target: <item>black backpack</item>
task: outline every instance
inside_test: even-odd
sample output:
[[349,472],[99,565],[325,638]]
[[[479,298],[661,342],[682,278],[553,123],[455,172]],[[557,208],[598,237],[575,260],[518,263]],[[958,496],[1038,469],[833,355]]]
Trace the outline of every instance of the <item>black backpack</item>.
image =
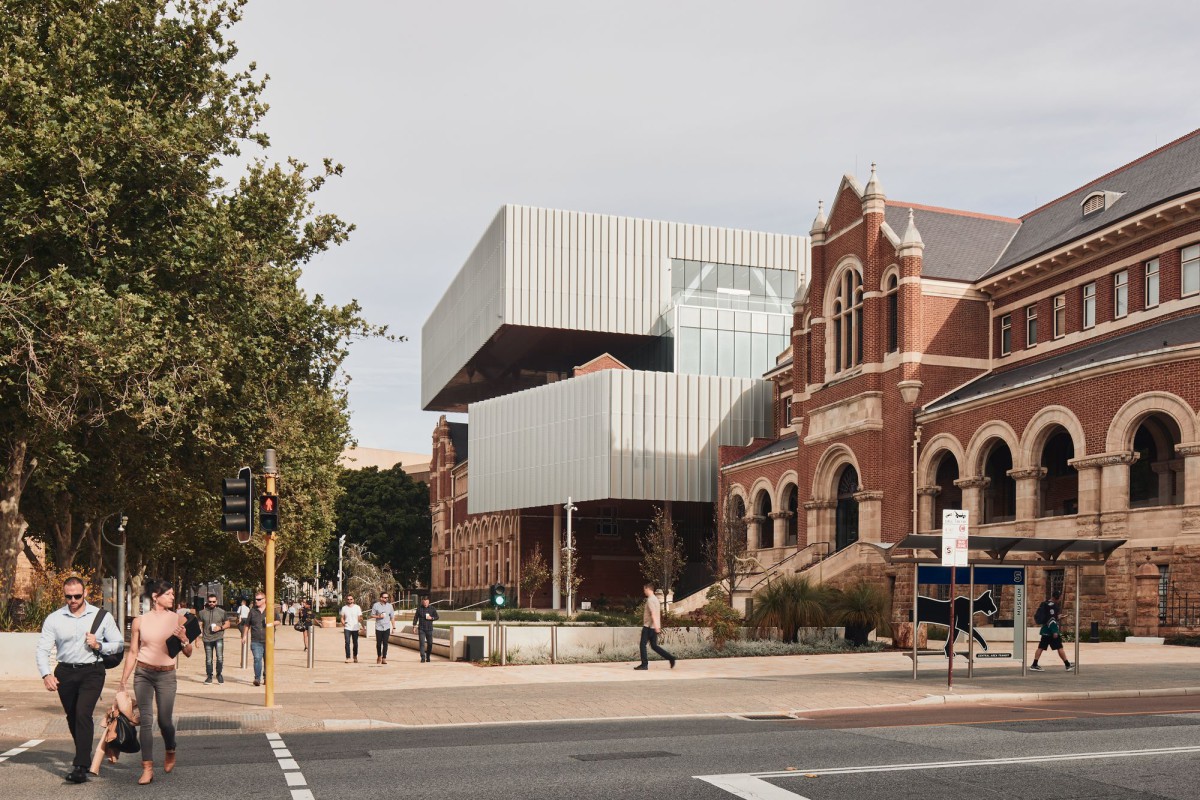
[[[123,663],[124,655],[124,646],[122,642],[122,648],[118,652],[111,654],[100,654],[103,663],[106,670],[115,668],[119,666]],[[100,607],[91,629],[91,633],[95,635],[107,611]]]
[[1044,625],[1050,621],[1051,615],[1051,607],[1049,601],[1043,601],[1036,610],[1034,617],[1035,624]]

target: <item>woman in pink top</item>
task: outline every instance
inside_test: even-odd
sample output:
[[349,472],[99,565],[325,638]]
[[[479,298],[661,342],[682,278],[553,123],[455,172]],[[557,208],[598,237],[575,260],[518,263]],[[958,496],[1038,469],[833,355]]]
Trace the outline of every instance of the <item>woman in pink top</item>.
[[170,582],[160,581],[151,584],[148,590],[151,601],[151,611],[132,620],[130,651],[132,655],[126,658],[118,690],[126,690],[130,674],[134,672],[134,694],[141,712],[140,735],[143,772],[137,783],[144,785],[153,781],[153,738],[154,717],[151,713],[151,702],[157,706],[157,720],[163,737],[165,750],[164,771],[170,773],[174,769],[176,744],[173,711],[177,682],[175,659],[168,652],[167,641],[176,636],[183,644],[182,653],[190,658],[193,645],[188,641],[183,618],[173,610],[175,602],[174,588]]

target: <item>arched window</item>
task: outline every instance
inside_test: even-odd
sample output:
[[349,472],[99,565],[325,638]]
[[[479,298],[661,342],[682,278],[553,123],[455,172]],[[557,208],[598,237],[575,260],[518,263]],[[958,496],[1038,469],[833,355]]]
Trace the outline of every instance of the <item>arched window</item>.
[[892,353],[897,352],[899,347],[898,336],[899,321],[898,316],[899,312],[898,301],[898,277],[894,273],[888,277],[886,286],[887,340],[886,353]]
[[835,515],[835,549],[840,550],[858,540],[858,503],[854,495],[860,490],[857,470],[851,465],[847,464],[841,471],[837,484],[836,497],[837,503]]
[[836,294],[832,310],[833,336],[833,370],[835,374],[854,367],[861,363],[863,334],[862,329],[863,310],[862,306],[863,296],[861,277],[856,269],[848,268],[841,273],[837,280]]

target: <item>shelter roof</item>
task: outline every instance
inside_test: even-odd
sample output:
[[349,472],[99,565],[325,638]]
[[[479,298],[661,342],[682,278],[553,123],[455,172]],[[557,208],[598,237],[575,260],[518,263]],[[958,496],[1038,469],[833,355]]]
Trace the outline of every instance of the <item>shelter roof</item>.
[[[1059,539],[1028,537],[972,536],[967,537],[971,560],[978,565],[1067,565],[1075,563],[1103,563],[1128,540],[1111,538]],[[888,560],[894,563],[940,563],[942,537],[938,534],[910,534],[896,544],[882,547]],[[912,556],[900,556],[898,551],[911,550]],[[919,551],[931,551],[929,556],[920,556]]]

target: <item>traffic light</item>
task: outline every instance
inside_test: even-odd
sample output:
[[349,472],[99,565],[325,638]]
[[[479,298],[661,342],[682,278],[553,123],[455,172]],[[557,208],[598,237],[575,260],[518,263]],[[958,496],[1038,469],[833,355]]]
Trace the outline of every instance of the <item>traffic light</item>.
[[227,532],[243,532],[247,537],[252,536],[254,528],[251,501],[253,494],[253,476],[250,467],[244,467],[239,470],[238,478],[223,478],[222,494],[223,492],[221,530]]
[[497,609],[502,608],[506,606],[506,590],[503,584],[497,583],[490,586],[490,601],[492,606]]
[[272,493],[264,493],[260,498],[260,516],[259,520],[262,531],[269,534],[277,532],[279,523],[279,515],[278,511],[279,499],[277,495]]

